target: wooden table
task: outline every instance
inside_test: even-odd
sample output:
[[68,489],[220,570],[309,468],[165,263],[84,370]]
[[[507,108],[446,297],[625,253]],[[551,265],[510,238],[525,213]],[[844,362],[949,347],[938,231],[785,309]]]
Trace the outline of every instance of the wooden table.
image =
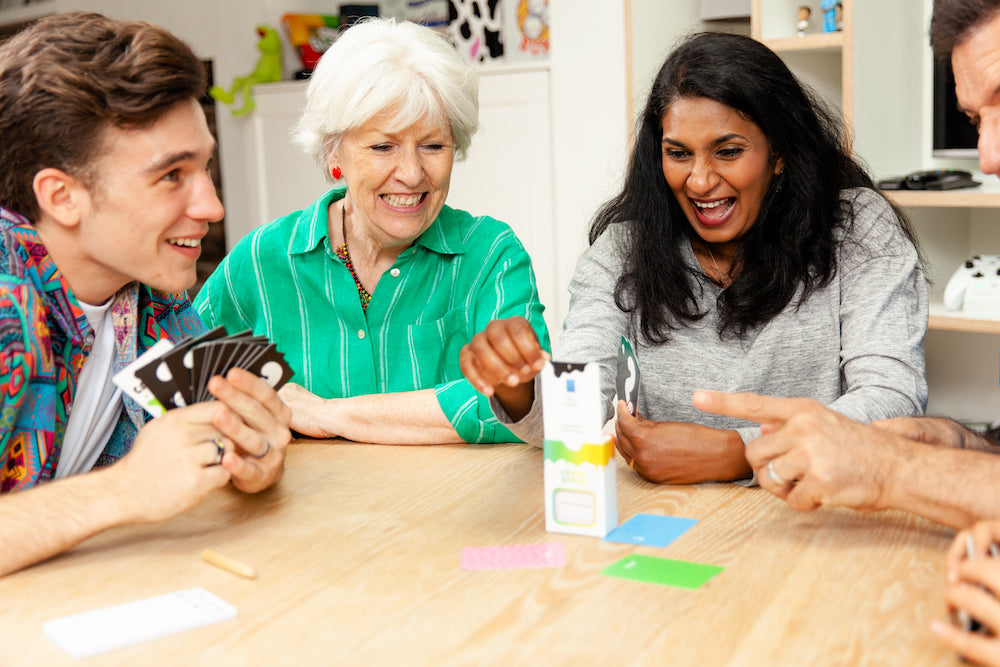
[[[837,510],[798,514],[764,491],[725,484],[661,487],[644,482],[619,462],[618,487],[621,521],[641,512],[690,517],[700,520],[674,543],[661,549],[544,532],[541,451],[524,445],[415,447],[309,442],[290,446],[286,475],[277,488],[255,497],[224,489],[171,522],[111,530],[56,558],[0,580],[0,665],[78,665],[42,634],[41,623],[55,617],[201,585],[239,608],[239,618],[85,660],[85,665],[380,665],[565,664],[734,665],[957,665],[958,660],[929,633],[929,620],[943,617],[943,556],[954,532],[904,513],[863,514]],[[677,589],[601,576],[602,567],[634,552],[724,566],[724,570],[698,590]],[[462,571],[459,560],[462,547],[561,541],[569,563],[556,569]],[[203,548],[211,548],[254,565],[260,579],[244,580],[199,560]]]

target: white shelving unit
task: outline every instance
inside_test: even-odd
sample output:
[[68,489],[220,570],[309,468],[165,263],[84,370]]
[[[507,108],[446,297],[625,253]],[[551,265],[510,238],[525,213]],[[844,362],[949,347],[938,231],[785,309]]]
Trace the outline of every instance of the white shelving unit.
[[[795,35],[796,8],[803,3],[813,7],[810,31],[822,27],[818,0],[752,0],[752,34],[780,54],[793,71],[842,111],[846,126],[852,134],[855,153],[878,178],[901,175],[920,169],[955,167],[978,172],[975,160],[938,160],[930,155],[931,57],[927,39],[931,2],[906,0],[843,0],[843,31],[835,33],[809,33],[801,37]],[[959,263],[973,254],[1000,253],[1000,184],[994,176],[976,175],[983,184],[973,189],[941,192],[893,191],[886,194],[910,216],[925,258],[928,276],[932,280],[928,335],[926,342],[930,402],[927,411],[977,421],[1000,417],[1000,392],[997,388],[997,341],[985,334],[1000,334],[1000,320],[970,316],[944,309],[941,296],[945,285]]]

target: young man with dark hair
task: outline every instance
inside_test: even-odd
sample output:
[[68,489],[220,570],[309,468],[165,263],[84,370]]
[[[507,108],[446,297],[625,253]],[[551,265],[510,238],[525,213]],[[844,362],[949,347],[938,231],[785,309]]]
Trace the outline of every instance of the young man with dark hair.
[[72,12],[41,19],[0,46],[0,220],[0,533],[10,537],[0,544],[0,575],[47,558],[110,526],[166,519],[198,503],[207,493],[229,482],[246,493],[262,490],[280,479],[289,436],[289,410],[263,380],[237,369],[210,381],[210,392],[219,400],[178,408],[148,422],[140,406],[114,386],[112,377],[161,338],[178,339],[204,329],[184,291],[194,283],[201,239],[224,212],[207,170],[216,146],[197,100],[206,89],[204,67],[186,44],[164,30],[146,23],[117,21],[95,14]]

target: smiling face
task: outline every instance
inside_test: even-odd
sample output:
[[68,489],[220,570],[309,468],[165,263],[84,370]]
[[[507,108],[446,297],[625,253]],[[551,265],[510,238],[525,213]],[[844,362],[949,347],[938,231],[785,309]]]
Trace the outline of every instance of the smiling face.
[[449,130],[425,120],[399,131],[391,132],[384,128],[391,127],[390,117],[381,113],[360,127],[346,133],[329,165],[341,167],[347,186],[347,202],[351,233],[365,235],[381,248],[399,248],[408,246],[433,223],[444,204],[448,193],[454,157],[453,141]]
[[137,281],[166,292],[180,292],[192,286],[196,279],[196,262],[201,252],[201,240],[207,234],[208,224],[222,218],[225,213],[207,169],[216,145],[197,101],[191,100],[177,105],[149,127],[129,130],[110,128],[105,131],[101,146],[102,156],[94,165],[93,185],[79,191],[79,223],[75,232],[73,252],[61,266],[78,298],[89,303],[102,303],[128,282]]
[[683,97],[674,101],[662,117],[662,169],[665,178],[696,234],[705,242],[712,245],[716,253],[731,257],[740,239],[754,225],[772,178],[784,168],[781,158],[772,161],[768,140],[756,124],[742,117],[731,108],[709,99]]
[[984,173],[1000,175],[1000,12],[991,19],[973,31],[968,38],[955,46],[951,57],[956,87],[956,95],[960,107],[977,127],[979,132],[978,144],[980,167]]

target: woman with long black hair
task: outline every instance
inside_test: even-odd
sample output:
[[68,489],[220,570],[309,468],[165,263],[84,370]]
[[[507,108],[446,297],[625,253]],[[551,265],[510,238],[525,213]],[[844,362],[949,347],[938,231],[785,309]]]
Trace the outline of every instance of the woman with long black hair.
[[[757,41],[737,35],[705,33],[689,36],[670,54],[657,75],[640,122],[622,191],[599,210],[590,228],[590,248],[579,262],[572,283],[570,309],[554,351],[558,360],[600,363],[607,418],[612,414],[620,336],[633,342],[642,375],[636,418],[618,405],[617,446],[631,467],[652,482],[675,483],[752,478],[742,447],[760,431],[750,423],[701,413],[690,404],[691,392],[700,388],[813,398],[861,422],[923,413],[927,396],[923,350],[927,321],[927,288],[916,245],[905,217],[880,194],[852,154],[840,120],[795,78],[778,56]],[[526,441],[541,441],[541,403],[534,379],[545,358],[523,320],[495,321],[462,350],[462,371],[480,391],[493,397],[494,412]]]

